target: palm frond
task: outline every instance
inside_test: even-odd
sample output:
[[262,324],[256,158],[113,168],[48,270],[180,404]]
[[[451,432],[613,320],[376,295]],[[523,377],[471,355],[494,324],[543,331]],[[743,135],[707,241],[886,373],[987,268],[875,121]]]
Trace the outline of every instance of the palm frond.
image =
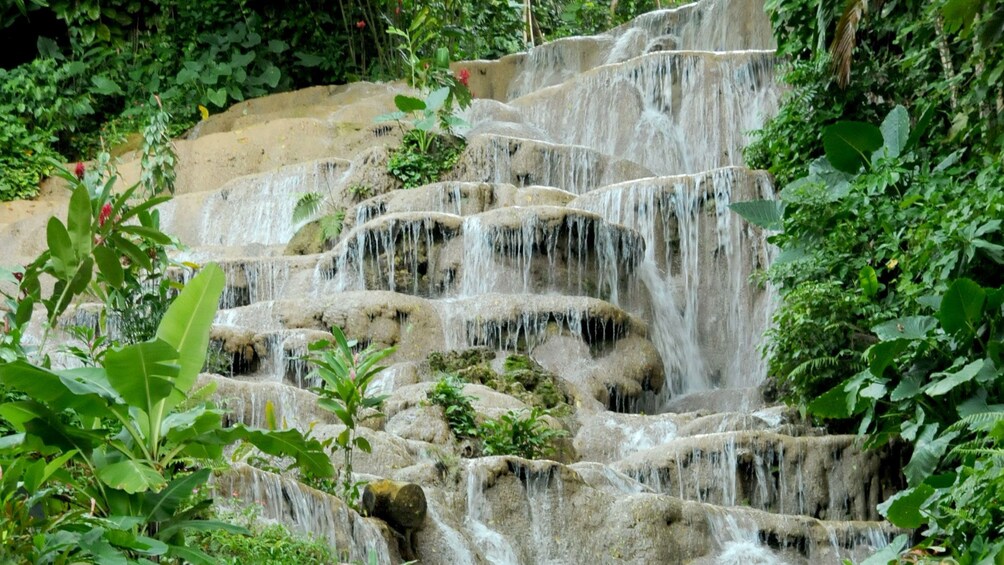
[[320,219],[320,224],[322,232],[322,237],[325,241],[337,239],[342,229],[345,216],[345,209],[339,209],[334,212],[325,216]]
[[844,10],[838,22],[834,38],[830,48],[832,68],[840,88],[845,88],[849,83],[850,79],[853,51],[856,44],[856,36],[859,25],[868,10],[868,0],[847,0]]
[[315,215],[320,207],[323,197],[319,192],[308,192],[300,195],[294,207],[292,218],[293,225],[297,225],[309,219]]

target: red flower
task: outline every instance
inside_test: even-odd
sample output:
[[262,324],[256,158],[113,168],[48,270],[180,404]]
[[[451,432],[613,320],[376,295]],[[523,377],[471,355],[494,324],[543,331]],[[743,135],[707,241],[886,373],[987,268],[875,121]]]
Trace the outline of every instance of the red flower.
[[16,272],[12,274],[19,283],[23,280],[24,274],[23,272]]
[[105,203],[102,207],[100,211],[98,219],[99,223],[99,226],[104,226],[105,222],[109,219],[112,213],[112,205],[109,203]]
[[77,162],[75,167],[74,174],[78,180],[82,180],[84,176],[85,172],[85,164],[82,162]]
[[364,29],[366,26],[366,22],[363,20],[361,20],[356,23],[356,27],[359,29]]
[[465,87],[469,87],[469,83],[470,73],[467,68],[461,68],[458,73],[458,79]]

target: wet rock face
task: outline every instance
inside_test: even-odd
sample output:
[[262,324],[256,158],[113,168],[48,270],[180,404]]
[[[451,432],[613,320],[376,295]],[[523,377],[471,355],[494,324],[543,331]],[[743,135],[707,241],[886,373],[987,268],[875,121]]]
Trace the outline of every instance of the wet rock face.
[[[338,326],[361,347],[397,347],[368,392],[387,397],[381,413],[366,412],[359,429],[374,451],[355,456],[356,479],[417,484],[427,505],[423,521],[363,519],[332,497],[302,485],[292,472],[280,477],[239,464],[216,482],[220,491],[264,504],[267,517],[322,536],[360,561],[376,550],[379,563],[395,563],[410,550],[425,563],[514,565],[552,562],[835,564],[862,557],[896,533],[876,519],[875,506],[902,485],[896,451],[865,451],[847,436],[828,436],[780,406],[765,406],[760,336],[771,318],[774,290],[750,284],[751,275],[769,265],[773,252],[762,233],[731,214],[731,202],[775,197],[769,174],[740,166],[745,138],[775,106],[773,45],[761,0],[704,0],[672,10],[661,10],[597,37],[564,39],[496,62],[466,62],[478,100],[463,115],[472,125],[460,163],[439,182],[406,191],[386,171],[388,153],[400,142],[400,127],[374,124],[371,118],[390,111],[401,84],[322,87],[245,102],[205,122],[179,148],[178,196],[162,210],[163,225],[189,247],[175,258],[193,263],[220,262],[228,278],[213,332],[213,362],[200,382],[216,384],[215,398],[231,423],[298,428],[323,441],[335,438],[346,428],[317,403],[306,347]],[[456,375],[477,424],[543,407],[542,423],[569,434],[555,442],[557,462],[479,456],[482,437],[456,437],[444,406],[430,404],[428,394],[445,372]],[[53,210],[65,209],[65,190],[49,185],[40,201],[0,208],[1,264],[25,264],[41,248],[36,234]],[[343,230],[336,241],[321,242],[314,226],[298,231],[290,219],[297,200],[311,191],[323,195],[323,211],[346,210]],[[79,306],[73,319],[95,325],[94,307]],[[123,166],[127,179],[138,177],[136,160]],[[170,275],[182,283],[190,272]]]

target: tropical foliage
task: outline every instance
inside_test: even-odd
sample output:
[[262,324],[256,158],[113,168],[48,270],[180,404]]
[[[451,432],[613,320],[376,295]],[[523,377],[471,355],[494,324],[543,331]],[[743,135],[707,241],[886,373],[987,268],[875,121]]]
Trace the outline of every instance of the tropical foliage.
[[563,429],[551,427],[543,418],[549,412],[539,407],[521,411],[511,410],[498,418],[488,418],[479,423],[472,402],[475,398],[464,394],[463,389],[465,383],[456,375],[445,373],[427,393],[428,402],[432,405],[441,407],[448,425],[458,440],[468,439],[475,440],[482,455],[512,455],[532,459],[552,454],[555,450],[554,440],[568,435]]
[[[147,182],[150,192],[142,194],[143,182],[116,193],[106,157],[89,170],[81,164],[72,172],[56,168],[71,189],[66,222],[52,216],[46,228],[47,249],[21,271],[6,273],[4,327],[0,349],[0,494],[2,518],[0,557],[3,561],[52,562],[130,562],[171,557],[197,563],[213,563],[209,556],[185,543],[186,532],[208,529],[246,530],[206,518],[211,501],[196,494],[210,477],[210,463],[220,461],[225,447],[243,441],[270,455],[288,457],[313,476],[332,476],[333,468],[319,441],[305,439],[297,430],[270,432],[239,426],[224,427],[224,413],[204,400],[208,392],[193,389],[208,349],[209,331],[225,281],[220,268],[209,264],[168,305],[165,297],[153,335],[119,345],[104,334],[108,311],[143,287],[157,258],[164,258],[172,239],[160,231],[155,207],[170,197],[157,195],[172,174],[162,169]],[[47,341],[74,300],[86,293],[105,302],[97,331],[92,325],[74,332],[87,343],[70,351],[84,366],[53,370]],[[36,346],[26,347],[24,337],[37,305],[44,307],[43,336]],[[151,161],[171,168],[162,148],[150,148]]]
[[[366,419],[379,416],[379,409],[387,396],[370,396],[367,391],[374,378],[385,368],[377,363],[396,352],[394,347],[378,349],[371,347],[359,350],[357,341],[347,339],[339,327],[332,327],[334,341],[320,340],[312,343],[308,346],[310,353],[309,361],[313,368],[311,375],[320,379],[322,386],[314,389],[320,397],[318,401],[319,406],[335,415],[346,428],[334,439],[334,446],[342,455],[342,465],[337,471],[337,494],[350,506],[358,508],[363,483],[357,482],[353,476],[353,456],[356,449],[366,453],[373,452],[369,442],[359,432],[359,425]],[[312,475],[322,477],[326,475],[317,475],[311,471]]]
[[443,52],[456,60],[492,58],[518,51],[543,40],[574,34],[596,32],[660,5],[659,0],[577,1],[538,0],[533,2],[449,0],[424,1],[406,0],[323,1],[272,3],[227,2],[220,0],[100,0],[26,0],[0,4],[0,30],[18,47],[0,53],[0,170],[0,201],[35,196],[40,180],[52,173],[50,158],[66,162],[94,154],[102,145],[109,147],[129,140],[161,105],[176,117],[169,132],[174,136],[195,124],[200,118],[244,100],[274,92],[313,85],[343,83],[359,79],[410,78],[413,85],[437,84],[430,75],[444,75]]
[[[923,540],[910,556],[950,557],[964,563],[999,560],[1004,556],[997,499],[1003,487],[1000,446],[1004,380],[1001,357],[1004,244],[1001,222],[1004,212],[1004,134],[999,117],[1004,105],[1002,44],[1004,4],[942,0],[928,3],[884,3],[879,7],[853,1],[842,6],[806,2],[767,2],[781,53],[789,58],[785,79],[791,87],[778,116],[757,133],[746,154],[749,165],[771,170],[781,187],[780,200],[735,204],[733,210],[776,234],[770,238],[782,250],[767,275],[784,296],[769,335],[769,372],[772,385],[790,402],[834,428],[856,430],[870,445],[906,444],[910,459],[903,471],[909,488],[878,507],[893,524],[922,530]],[[877,560],[897,558],[892,549]]]

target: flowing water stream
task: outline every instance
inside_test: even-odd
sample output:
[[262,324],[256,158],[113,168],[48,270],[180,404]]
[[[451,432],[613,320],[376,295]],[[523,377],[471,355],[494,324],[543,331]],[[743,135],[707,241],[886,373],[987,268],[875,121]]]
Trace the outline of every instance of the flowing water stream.
[[[327,155],[291,156],[281,167],[219,177],[217,184],[182,187],[164,212],[166,228],[190,246],[178,259],[221,262],[229,279],[213,333],[217,354],[234,359],[223,375],[208,375],[234,419],[261,426],[267,401],[275,406],[280,421],[328,438],[341,429],[307,390],[304,345],[336,324],[363,341],[399,347],[375,387],[389,396],[384,417],[363,430],[374,452],[357,456],[358,472],[422,484],[431,503],[426,525],[416,533],[416,551],[425,563],[515,564],[605,562],[648,563],[839,563],[884,545],[893,531],[874,510],[895,486],[895,475],[848,436],[828,436],[797,422],[785,408],[765,406],[757,388],[765,378],[761,339],[774,307],[775,293],[752,277],[772,260],[765,235],[729,212],[728,203],[774,196],[770,175],[743,168],[741,151],[750,133],[777,109],[774,46],[761,0],[704,0],[678,8],[653,12],[600,36],[563,39],[499,61],[468,61],[475,101],[466,112],[469,144],[458,166],[445,182],[354,200],[347,187],[384,178],[380,146],[394,143],[369,120],[389,105],[395,88],[362,85],[241,104],[181,145],[185,151],[203,151],[207,166],[245,139],[287,130],[270,142],[280,148],[298,135],[345,136]],[[525,353],[561,379],[575,406],[561,463],[498,457],[465,459],[434,409],[421,404],[433,375],[425,362],[428,353],[478,346],[497,351],[496,365],[509,352]],[[284,478],[241,466],[217,481],[218,492],[261,503],[270,518],[329,540],[354,559],[398,560],[397,542],[376,520],[358,517],[337,500]],[[300,256],[282,255],[295,230],[289,219],[296,199],[309,190],[323,193],[331,205],[348,207],[346,227],[332,250]],[[494,416],[524,405],[515,398],[470,385],[479,415]]]

